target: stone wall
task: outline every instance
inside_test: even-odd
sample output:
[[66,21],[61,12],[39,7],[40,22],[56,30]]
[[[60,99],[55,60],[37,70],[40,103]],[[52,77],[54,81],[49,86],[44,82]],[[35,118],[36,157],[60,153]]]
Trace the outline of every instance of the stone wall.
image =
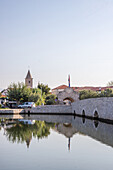
[[91,117],[95,117],[95,114],[98,114],[99,119],[100,118],[113,120],[113,97],[104,97],[102,98],[98,98],[86,99],[82,100],[72,103],[72,113],[75,113],[81,115],[85,115]]
[[6,118],[10,119],[8,118],[13,119],[23,119],[23,118],[20,114],[20,113],[24,113],[24,110],[22,109],[0,109],[0,118]]
[[43,106],[38,106],[37,108],[33,108],[29,111],[32,113],[72,113],[72,107],[71,106],[61,105],[47,105]]
[[0,114],[12,114],[17,113],[15,114],[24,113],[24,110],[22,109],[0,109]]
[[24,113],[25,114],[33,113],[42,114],[68,114],[74,114],[74,113],[82,116],[82,115],[90,117],[99,117],[97,118],[112,120],[113,122],[113,97],[104,97],[102,98],[97,98],[81,100],[74,102],[71,106],[69,105],[51,105],[39,106],[35,108],[29,109],[16,109],[0,110],[0,115],[3,114],[13,114],[15,115],[20,113],[20,114]]
[[71,102],[75,102],[75,101],[79,100],[79,96],[78,92],[75,92],[72,88],[68,87],[65,89],[64,90],[64,91],[59,92],[57,96],[59,101],[63,103],[63,102],[65,99],[69,99]]

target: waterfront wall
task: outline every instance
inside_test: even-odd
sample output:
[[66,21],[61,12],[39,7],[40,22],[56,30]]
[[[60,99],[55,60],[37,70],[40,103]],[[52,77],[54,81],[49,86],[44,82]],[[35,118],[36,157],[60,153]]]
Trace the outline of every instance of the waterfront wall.
[[60,113],[69,114],[67,113],[71,114],[72,112],[72,108],[69,104],[69,106],[63,105],[43,105],[45,106],[40,106],[33,108],[29,109],[31,108],[21,109],[0,109],[0,114],[17,114],[21,113],[19,114],[33,113],[42,114],[46,113],[50,114],[48,113],[53,114],[51,113],[55,114],[53,113],[58,114],[62,114]]
[[73,103],[71,104],[73,105],[51,105],[39,106],[35,108],[29,109],[12,109],[4,110],[6,109],[0,110],[0,115],[3,114],[13,114],[15,115],[20,113],[20,115],[23,114],[38,114],[57,114],[55,115],[62,114],[60,115],[66,114],[64,115],[72,114],[89,117],[112,120],[113,122],[113,97],[105,97],[101,98],[96,98],[80,100]]
[[61,105],[47,105],[43,106],[39,106],[35,108],[33,108],[29,111],[32,113],[66,113],[64,114],[68,113],[66,114],[70,113],[71,115],[72,111],[72,107],[71,106]]
[[72,103],[72,113],[75,113],[79,115],[92,117],[96,117],[106,119],[113,120],[113,97],[104,97],[102,98],[98,98],[86,99],[82,100]]
[[22,109],[0,109],[0,114],[18,114],[23,112],[24,114],[24,110]]
[[8,118],[15,119],[23,119],[23,118],[20,114],[20,113],[24,113],[24,110],[22,109],[0,109],[0,118],[6,118],[10,119]]

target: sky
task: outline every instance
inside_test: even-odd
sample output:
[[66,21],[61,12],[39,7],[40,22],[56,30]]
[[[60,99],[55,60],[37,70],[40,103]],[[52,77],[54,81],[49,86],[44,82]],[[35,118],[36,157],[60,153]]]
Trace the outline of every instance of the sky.
[[40,0],[0,0],[0,89],[7,88],[11,83],[24,82],[28,69],[30,69],[34,82],[34,87],[37,87],[38,82],[46,84],[53,88],[63,84],[68,84],[68,76],[70,73],[71,82],[71,86],[106,86],[108,82],[113,80],[113,0]]

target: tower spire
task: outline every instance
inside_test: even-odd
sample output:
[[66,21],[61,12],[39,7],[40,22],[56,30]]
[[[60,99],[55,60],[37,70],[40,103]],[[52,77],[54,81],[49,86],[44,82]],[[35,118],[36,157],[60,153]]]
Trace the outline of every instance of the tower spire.
[[25,80],[25,85],[30,88],[33,88],[33,79],[31,75],[30,70],[28,70]]

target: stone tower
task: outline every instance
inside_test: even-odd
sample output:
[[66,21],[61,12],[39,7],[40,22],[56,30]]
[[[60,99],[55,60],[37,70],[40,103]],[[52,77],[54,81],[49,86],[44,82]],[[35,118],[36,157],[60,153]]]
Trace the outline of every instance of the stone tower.
[[33,79],[31,75],[30,71],[29,69],[26,77],[25,80],[25,85],[30,88],[33,88]]

